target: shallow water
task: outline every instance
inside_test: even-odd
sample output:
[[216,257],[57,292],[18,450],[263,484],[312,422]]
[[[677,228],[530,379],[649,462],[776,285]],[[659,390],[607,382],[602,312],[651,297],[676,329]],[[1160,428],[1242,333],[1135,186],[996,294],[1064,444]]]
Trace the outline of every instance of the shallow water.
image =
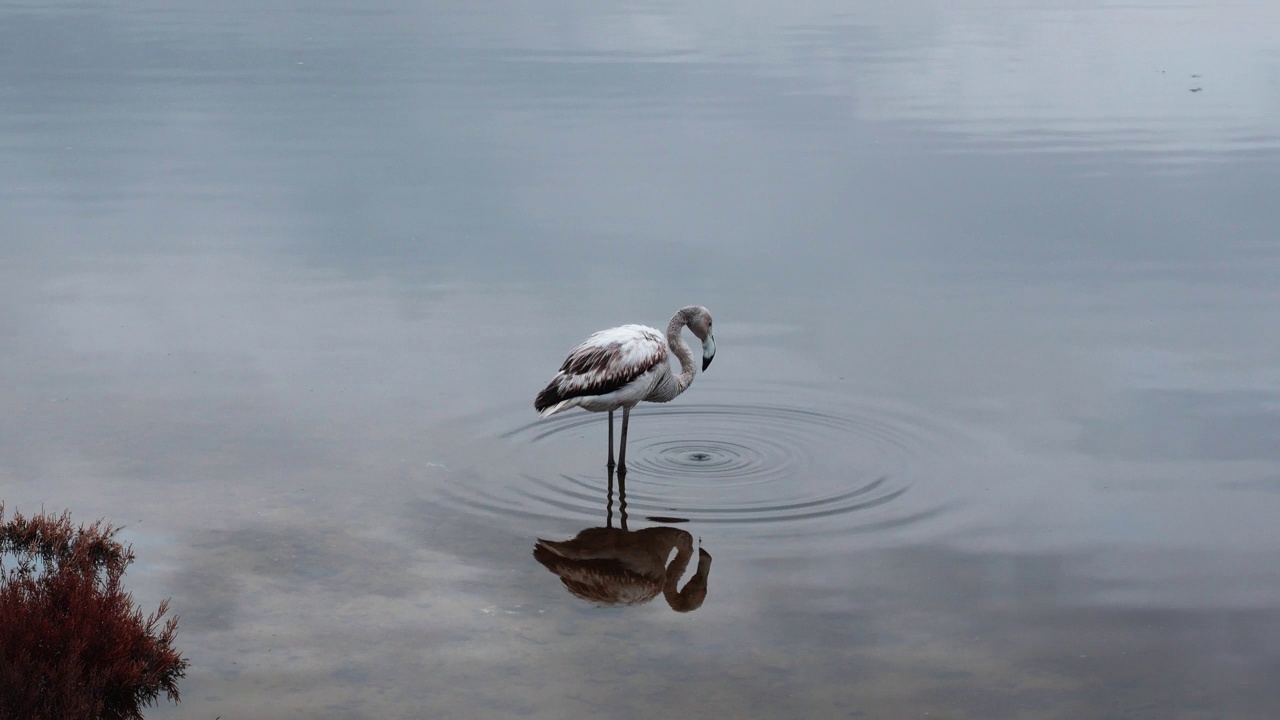
[[[150,717],[645,717],[676,712],[730,717],[1271,718],[1280,703],[1280,381],[1280,89],[1280,14],[1271,3],[915,3],[376,4],[8,4],[0,7],[0,378],[0,496],[8,511],[61,510],[117,523],[139,556],[127,581],[144,607],[170,596],[190,668],[180,705],[155,708]],[[575,412],[537,421],[531,401],[572,345],[596,329],[633,321],[661,327],[676,308],[696,301],[715,312],[718,358],[682,398],[634,412],[625,491],[606,475],[604,416]],[[664,582],[660,563],[688,539],[687,582],[707,551],[706,597],[677,609],[664,593],[624,608],[581,600],[533,550],[605,525],[612,554],[593,566],[637,598]]]

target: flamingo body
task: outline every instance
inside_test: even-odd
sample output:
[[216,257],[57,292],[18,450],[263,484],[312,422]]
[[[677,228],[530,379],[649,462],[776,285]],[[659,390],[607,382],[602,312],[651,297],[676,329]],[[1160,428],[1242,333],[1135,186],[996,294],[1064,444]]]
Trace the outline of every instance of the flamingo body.
[[662,376],[670,374],[667,345],[660,332],[651,327],[631,324],[596,332],[572,350],[557,374],[535,399],[535,408],[542,418],[575,407],[597,412],[614,410],[620,407],[632,407],[647,397]]

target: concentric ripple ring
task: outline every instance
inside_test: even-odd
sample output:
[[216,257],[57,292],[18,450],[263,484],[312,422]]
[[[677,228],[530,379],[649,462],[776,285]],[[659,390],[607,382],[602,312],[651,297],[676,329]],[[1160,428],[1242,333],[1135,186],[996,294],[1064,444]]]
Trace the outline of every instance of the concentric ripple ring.
[[[667,406],[641,406],[633,411],[627,455],[626,500],[633,517],[677,517],[690,522],[736,527],[748,532],[787,527],[787,533],[866,530],[919,522],[948,509],[944,493],[935,492],[941,471],[962,442],[942,423],[898,405],[862,401],[839,408],[825,407],[816,399],[803,407],[780,404],[689,403]],[[467,508],[499,516],[599,520],[604,514],[608,481],[604,467],[593,473],[581,470],[588,456],[603,465],[606,433],[602,413],[568,413],[515,428],[502,435],[507,442],[540,445],[554,441],[557,452],[574,458],[577,469],[532,467],[499,485],[457,485],[451,495]],[[919,485],[931,486],[929,494],[915,492]]]

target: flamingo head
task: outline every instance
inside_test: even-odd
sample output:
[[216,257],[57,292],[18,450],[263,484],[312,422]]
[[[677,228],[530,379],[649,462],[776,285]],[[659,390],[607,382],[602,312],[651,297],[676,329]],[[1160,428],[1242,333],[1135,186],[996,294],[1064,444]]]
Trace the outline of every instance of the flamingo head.
[[700,306],[694,306],[690,315],[688,325],[695,336],[702,340],[703,354],[702,369],[705,371],[714,358],[716,350],[714,335],[712,329],[712,316],[707,308]]

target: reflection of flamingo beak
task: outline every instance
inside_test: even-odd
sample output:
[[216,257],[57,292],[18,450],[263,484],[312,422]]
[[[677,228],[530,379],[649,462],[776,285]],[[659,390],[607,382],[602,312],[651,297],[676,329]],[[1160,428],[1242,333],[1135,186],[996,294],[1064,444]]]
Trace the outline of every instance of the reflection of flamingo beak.
[[712,560],[712,556],[705,549],[699,548],[699,561],[697,573],[702,574],[709,570]]
[[705,371],[714,358],[716,350],[714,336],[709,333],[703,341],[703,357],[702,370]]

